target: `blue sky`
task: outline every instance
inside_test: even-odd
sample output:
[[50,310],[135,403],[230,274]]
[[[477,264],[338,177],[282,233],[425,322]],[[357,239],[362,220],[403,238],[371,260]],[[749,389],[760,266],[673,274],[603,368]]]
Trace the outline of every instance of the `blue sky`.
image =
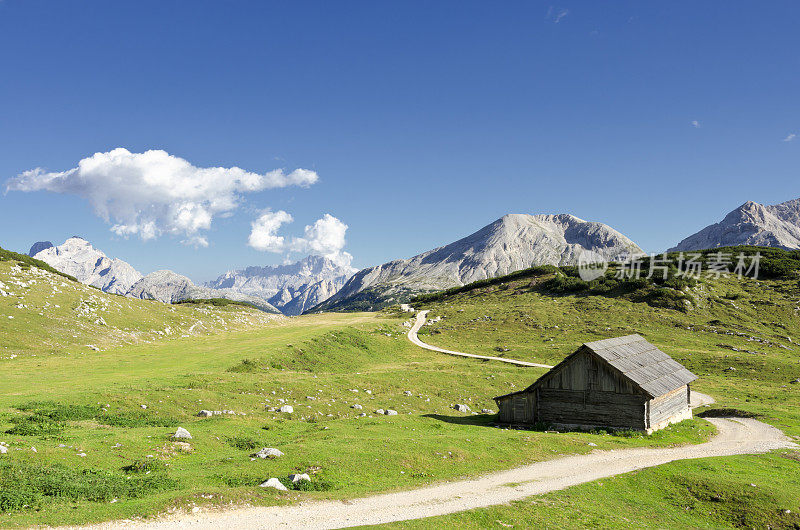
[[[229,188],[237,206],[215,211],[209,229],[196,232],[209,246],[185,245],[187,234],[167,232],[145,241],[135,234],[125,237],[109,230],[120,221],[101,219],[83,194],[12,190],[0,196],[0,246],[21,251],[43,238],[58,243],[78,233],[112,256],[124,258],[145,273],[167,267],[203,281],[236,266],[282,262],[287,255],[248,247],[251,224],[268,209],[292,215],[274,234],[299,258],[313,246],[303,228],[329,214],[348,226],[345,248],[357,268],[409,256],[463,237],[506,213],[567,213],[612,225],[650,251],[664,250],[748,200],[772,204],[799,197],[800,95],[800,4],[793,2],[467,2],[82,2],[0,1],[0,180],[3,184],[34,167],[57,173],[76,167],[81,159],[122,147],[135,154],[158,148],[197,167],[239,167],[258,176],[282,168],[286,176],[300,167],[319,176],[315,183],[244,192]],[[93,196],[109,193],[102,178],[91,181]],[[118,214],[121,196],[109,214]]]

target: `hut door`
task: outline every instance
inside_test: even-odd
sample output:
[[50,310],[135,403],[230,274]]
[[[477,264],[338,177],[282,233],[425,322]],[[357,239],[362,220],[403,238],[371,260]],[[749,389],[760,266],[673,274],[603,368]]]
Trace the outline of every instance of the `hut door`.
[[527,417],[526,408],[526,400],[524,395],[516,395],[513,399],[513,421],[516,423],[522,423],[526,422]]

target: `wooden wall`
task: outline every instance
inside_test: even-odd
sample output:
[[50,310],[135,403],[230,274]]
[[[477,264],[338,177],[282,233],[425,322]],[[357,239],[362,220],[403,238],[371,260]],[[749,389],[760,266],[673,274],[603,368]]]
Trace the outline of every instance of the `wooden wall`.
[[689,407],[689,391],[688,386],[684,386],[656,398],[650,401],[648,414],[649,426],[655,426],[668,419],[678,413],[683,412]]
[[540,388],[537,420],[552,423],[645,429],[645,408],[646,398],[640,395],[591,390],[582,391]]

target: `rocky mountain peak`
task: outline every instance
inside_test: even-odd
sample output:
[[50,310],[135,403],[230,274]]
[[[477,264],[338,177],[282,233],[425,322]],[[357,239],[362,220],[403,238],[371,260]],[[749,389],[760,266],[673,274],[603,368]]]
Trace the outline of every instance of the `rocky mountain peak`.
[[595,222],[588,222],[569,214],[542,215],[508,214],[477,231],[457,241],[404,260],[396,260],[374,267],[361,270],[350,279],[345,286],[319,308],[324,309],[348,307],[348,300],[358,301],[359,307],[371,307],[362,294],[365,290],[371,294],[367,297],[384,303],[404,301],[415,293],[437,290],[461,285],[482,279],[494,277],[537,265],[574,265],[582,252],[590,251],[609,260],[617,260],[642,251],[634,242],[609,226]]
[[30,249],[28,255],[32,257],[38,253],[46,249],[50,248],[54,246],[51,241],[40,241],[33,244]]
[[[65,241],[62,245],[56,246],[51,245],[36,252],[32,256],[45,262],[60,271],[73,276],[83,283],[97,287],[104,291],[119,294],[125,294],[132,285],[142,278],[141,274],[128,263],[119,259],[110,259],[102,251],[95,249],[87,240],[74,236]],[[41,241],[33,245],[31,252],[37,249],[37,245],[42,245]]]
[[800,199],[794,199],[777,205],[765,205],[752,201],[748,201],[726,215],[722,221],[708,226],[702,230],[684,239],[669,251],[689,251],[728,246],[745,245],[768,246],[789,249],[800,249]]

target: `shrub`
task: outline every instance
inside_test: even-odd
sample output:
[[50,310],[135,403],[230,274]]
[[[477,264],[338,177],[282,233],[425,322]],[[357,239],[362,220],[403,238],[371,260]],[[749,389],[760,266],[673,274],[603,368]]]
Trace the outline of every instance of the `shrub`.
[[97,416],[97,420],[101,423],[106,425],[131,428],[140,427],[178,427],[179,420],[169,417],[163,417],[138,411],[129,411],[110,414],[108,413],[103,413]]
[[231,446],[236,448],[242,450],[252,451],[261,446],[260,441],[254,438],[245,436],[235,436],[233,437],[226,438],[226,443]]
[[58,436],[64,431],[65,427],[64,422],[54,421],[48,417],[41,415],[34,415],[30,416],[25,416],[13,417],[10,421],[14,426],[6,431],[7,434],[19,436],[33,436],[43,438],[48,438]]
[[0,462],[0,511],[18,510],[26,506],[35,508],[45,497],[98,502],[106,502],[119,497],[136,498],[155,492],[175,489],[179,483],[162,473],[156,473],[128,478],[120,473],[113,473],[96,470],[77,470],[58,464],[48,466],[4,460]]
[[167,467],[165,463],[156,459],[148,459],[144,460],[137,460],[128,465],[122,467],[121,469],[127,473],[136,473],[159,472],[166,471]]

